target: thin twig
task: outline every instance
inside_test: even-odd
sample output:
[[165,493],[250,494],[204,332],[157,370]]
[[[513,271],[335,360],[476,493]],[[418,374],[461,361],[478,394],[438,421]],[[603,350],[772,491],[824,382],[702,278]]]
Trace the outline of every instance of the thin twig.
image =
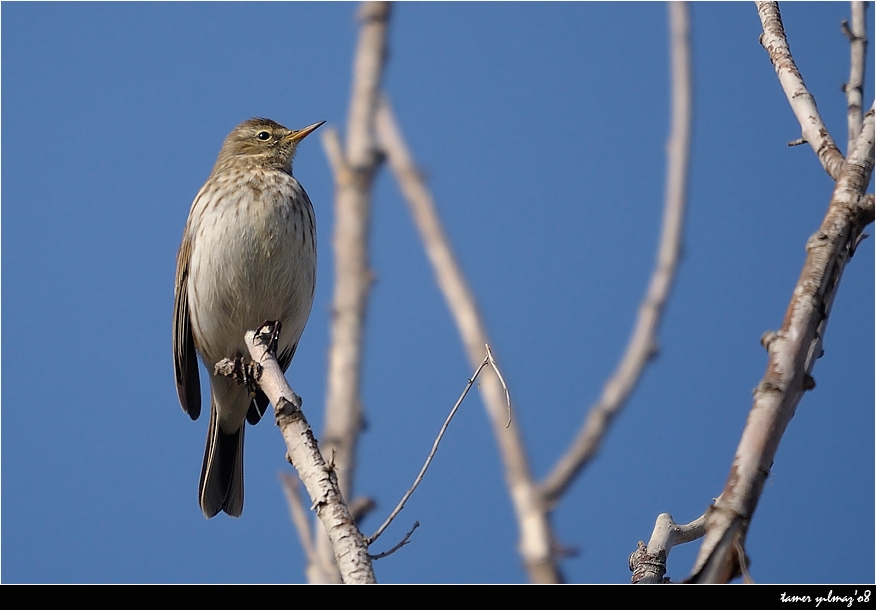
[[747,568],[750,562],[742,544],[738,538],[735,542],[736,560],[740,567],[742,574],[744,583],[747,584],[756,584]]
[[506,428],[510,427],[512,420],[512,415],[510,393],[503,377],[494,358],[490,345],[486,343],[485,347],[489,363],[499,379],[504,391],[507,405],[508,415],[508,421],[506,425]]
[[572,444],[540,486],[544,502],[553,507],[582,470],[596,454],[613,420],[626,403],[641,378],[644,368],[657,352],[657,333],[665,305],[670,294],[680,256],[686,202],[692,118],[692,76],[689,31],[689,10],[686,3],[674,2],[669,4],[672,94],[671,127],[667,151],[667,171],[664,214],[657,259],[647,292],[640,306],[636,324],[623,356],[611,378],[606,382],[599,400],[590,408],[585,421]]
[[824,169],[835,181],[838,177],[844,161],[843,156],[837,147],[820,116],[814,99],[808,90],[794,61],[785,34],[777,2],[755,2],[762,25],[763,31],[761,43],[768,53],[786,97],[801,127],[803,137],[816,153]]
[[452,419],[483,368],[490,363],[491,356],[488,351],[488,354],[477,368],[472,377],[468,381],[464,389],[443,424],[428,456],[413,484],[404,495],[396,507],[385,521],[372,536],[367,539],[369,545],[373,544],[399,513],[403,509],[406,502],[417,488],[424,476]]
[[376,555],[371,555],[371,560],[377,560],[388,556],[392,554],[407,544],[410,538],[414,532],[420,525],[418,521],[415,521],[412,527],[397,545],[387,551],[381,553]]

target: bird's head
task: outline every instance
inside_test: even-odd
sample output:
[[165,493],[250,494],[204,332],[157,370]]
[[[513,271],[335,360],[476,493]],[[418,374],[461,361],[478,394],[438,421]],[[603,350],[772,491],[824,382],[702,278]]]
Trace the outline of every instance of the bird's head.
[[298,130],[290,130],[272,120],[263,118],[252,118],[238,125],[227,137],[224,142],[216,163],[216,169],[230,165],[245,164],[251,166],[262,166],[290,171],[292,162],[297,146],[302,140],[326,121],[321,121]]

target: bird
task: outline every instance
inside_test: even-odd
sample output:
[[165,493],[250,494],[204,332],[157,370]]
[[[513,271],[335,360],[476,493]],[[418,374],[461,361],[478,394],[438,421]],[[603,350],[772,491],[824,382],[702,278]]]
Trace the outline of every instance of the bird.
[[197,355],[201,358],[209,374],[211,397],[210,420],[199,484],[199,505],[208,520],[220,512],[239,518],[243,509],[243,454],[245,421],[256,425],[268,407],[268,399],[260,390],[249,388],[214,372],[215,363],[225,358],[244,358],[248,353],[244,340],[245,331],[258,329],[265,321],[281,322],[276,355],[284,372],[291,362],[312,307],[316,281],[316,243],[314,211],[310,199],[292,173],[292,160],[301,141],[325,122],[321,121],[293,131],[269,119],[253,118],[236,126],[224,141],[211,173],[193,201],[177,258],[173,328],[173,357],[178,397],[183,411],[195,421],[202,410]]

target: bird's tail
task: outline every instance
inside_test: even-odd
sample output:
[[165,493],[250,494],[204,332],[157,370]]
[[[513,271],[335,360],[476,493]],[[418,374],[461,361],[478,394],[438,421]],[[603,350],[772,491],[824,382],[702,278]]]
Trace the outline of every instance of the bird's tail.
[[216,406],[212,405],[211,414],[204,459],[199,484],[199,502],[205,517],[210,518],[222,511],[233,517],[240,517],[243,507],[243,467],[244,421],[236,432],[227,435],[218,424]]

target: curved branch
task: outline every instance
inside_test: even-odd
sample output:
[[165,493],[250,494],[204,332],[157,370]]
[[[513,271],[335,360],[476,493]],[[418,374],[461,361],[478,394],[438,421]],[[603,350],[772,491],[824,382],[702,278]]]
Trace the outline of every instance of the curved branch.
[[686,3],[674,2],[669,4],[672,74],[672,111],[671,128],[667,151],[667,176],[664,214],[657,260],[645,298],[640,306],[635,328],[622,358],[611,378],[607,381],[599,401],[591,407],[583,426],[569,449],[561,458],[541,485],[541,492],[545,502],[551,507],[555,504],[580,472],[596,454],[610,424],[625,404],[641,377],[644,367],[657,351],[657,333],[665,304],[671,290],[680,254],[686,198],[692,118],[692,78],[689,33],[689,11]]

